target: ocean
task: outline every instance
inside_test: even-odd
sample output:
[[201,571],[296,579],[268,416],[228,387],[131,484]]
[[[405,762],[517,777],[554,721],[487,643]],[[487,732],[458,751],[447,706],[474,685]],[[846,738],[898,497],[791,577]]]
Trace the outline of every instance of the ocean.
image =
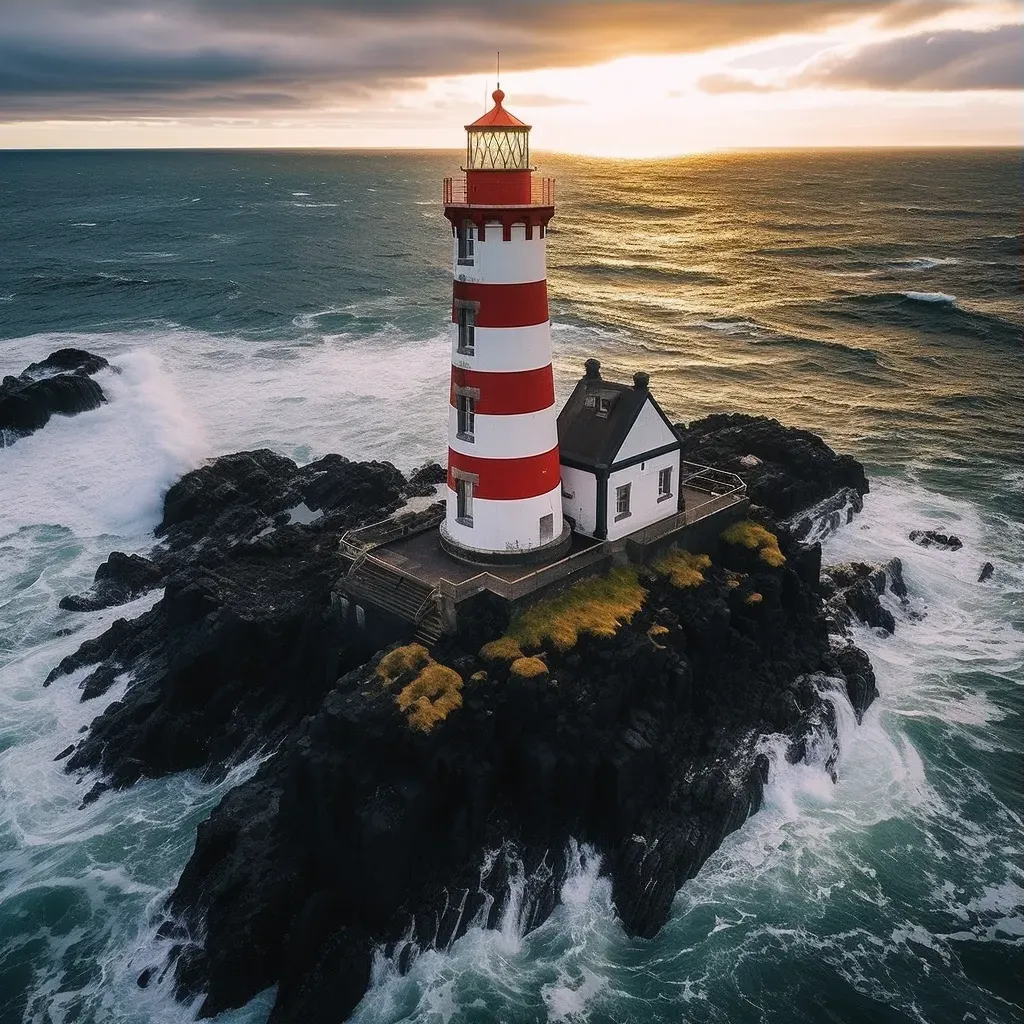
[[[581,848],[554,917],[524,936],[514,900],[501,930],[470,932],[448,952],[422,954],[404,977],[383,957],[355,1018],[360,1024],[500,1022],[1007,1022],[1024,1019],[1024,310],[1022,294],[1019,151],[875,151],[706,155],[646,163],[539,155],[540,171],[559,181],[548,250],[556,389],[563,399],[591,355],[613,379],[646,369],[659,402],[679,421],[729,409],[764,414],[810,430],[865,462],[873,487],[861,515],[826,541],[825,560],[903,558],[911,598],[892,637],[856,630],[878,676],[880,697],[858,728],[846,703],[838,704],[842,749],[836,785],[818,766],[785,764],[777,737],[762,741],[773,765],[764,805],[678,893],[670,922],[653,941],[630,940],[617,922],[597,857]],[[0,452],[0,1020],[55,1024],[181,1022],[193,1017],[160,983],[140,990],[135,978],[160,955],[159,910],[192,850],[195,828],[229,787],[256,769],[250,761],[215,785],[188,774],[142,783],[77,810],[91,780],[66,775],[53,760],[127,683],[84,705],[74,677],[42,688],[49,668],[120,616],[140,614],[158,595],[91,615],[58,611],[59,597],[85,588],[109,550],[146,551],[169,484],[216,454],[264,446],[304,463],[330,452],[390,460],[406,471],[445,454],[448,391],[449,229],[442,216],[440,178],[457,171],[459,153],[177,152],[0,152],[0,377],[62,346],[87,347],[122,368],[97,377],[112,400],[101,409],[51,424]],[[957,533],[961,551],[924,550],[907,539],[913,528]],[[263,1024],[273,999],[268,992],[221,1021]],[[996,566],[992,580],[977,582],[984,561]]]

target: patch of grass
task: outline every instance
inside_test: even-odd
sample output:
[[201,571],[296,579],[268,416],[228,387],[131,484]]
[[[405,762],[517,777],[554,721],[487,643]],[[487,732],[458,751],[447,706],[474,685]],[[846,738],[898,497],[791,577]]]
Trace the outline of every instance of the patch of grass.
[[519,643],[520,647],[539,648],[546,639],[562,652],[575,646],[582,632],[606,638],[615,635],[620,625],[629,621],[642,607],[647,592],[639,582],[637,568],[630,566],[614,570],[607,575],[585,580],[552,597],[538,601],[518,615],[511,624],[505,638]]
[[659,624],[655,624],[648,629],[647,634],[650,639],[654,649],[665,650],[665,645],[659,643],[657,638],[665,636],[670,632],[667,626]]
[[738,588],[741,584],[739,579],[733,578],[727,580],[726,583],[727,588],[732,589]]
[[388,685],[392,683],[404,673],[414,671],[419,671],[431,662],[431,657],[427,649],[419,644],[412,644],[394,649],[382,658],[377,667],[377,676]]
[[668,577],[673,585],[680,588],[695,588],[706,582],[702,571],[711,566],[711,559],[705,554],[696,555],[682,549],[672,548],[664,555],[652,563],[652,568],[660,575]]
[[401,710],[405,712],[410,726],[427,733],[439,722],[444,720],[450,712],[462,707],[462,677],[451,668],[432,661],[422,669],[415,679],[401,690],[395,700]]
[[722,540],[730,544],[737,544],[758,551],[760,559],[768,565],[777,568],[785,564],[786,560],[779,547],[777,537],[761,525],[750,521],[742,521],[727,528],[721,535]]
[[540,658],[534,657],[521,657],[512,662],[510,669],[510,674],[522,678],[535,678],[548,673],[548,667]]
[[469,680],[470,683],[483,683],[488,681],[488,672],[481,670],[472,674]]
[[763,600],[762,594],[758,592],[752,592],[744,597],[744,602],[748,605],[755,605],[760,604]]
[[523,656],[523,652],[518,641],[510,636],[503,636],[486,644],[480,649],[479,656],[488,661],[512,661]]

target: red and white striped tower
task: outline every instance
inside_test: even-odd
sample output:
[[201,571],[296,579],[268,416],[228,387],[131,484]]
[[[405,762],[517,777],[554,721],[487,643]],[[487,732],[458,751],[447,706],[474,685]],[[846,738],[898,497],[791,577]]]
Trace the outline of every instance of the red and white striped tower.
[[467,127],[467,156],[464,179],[444,179],[445,215],[453,227],[453,310],[447,511],[440,538],[446,551],[464,560],[483,563],[536,562],[560,555],[571,543],[571,531],[563,521],[546,277],[546,227],[554,213],[553,179],[534,179],[529,160],[529,127],[502,107],[503,91],[493,92],[494,108]]

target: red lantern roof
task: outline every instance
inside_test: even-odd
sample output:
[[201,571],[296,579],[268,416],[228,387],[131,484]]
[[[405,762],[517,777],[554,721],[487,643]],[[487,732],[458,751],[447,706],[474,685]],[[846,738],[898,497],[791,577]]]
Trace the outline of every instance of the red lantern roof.
[[467,130],[487,128],[524,128],[529,130],[530,126],[513,115],[503,108],[502,103],[505,96],[504,92],[498,87],[492,94],[495,105],[492,109],[469,125],[465,126]]

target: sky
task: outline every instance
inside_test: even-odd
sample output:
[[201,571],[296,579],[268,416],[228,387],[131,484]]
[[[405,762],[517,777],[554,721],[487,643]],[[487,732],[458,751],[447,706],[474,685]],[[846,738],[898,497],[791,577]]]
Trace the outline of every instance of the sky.
[[1022,145],[1024,118],[1024,30],[1020,0],[398,0],[0,0],[0,148],[72,147],[250,147],[457,148],[464,144],[463,126],[483,112],[496,80],[496,52],[501,50],[501,80],[508,108],[531,124],[533,149],[608,156],[653,157],[715,150],[770,147]]

